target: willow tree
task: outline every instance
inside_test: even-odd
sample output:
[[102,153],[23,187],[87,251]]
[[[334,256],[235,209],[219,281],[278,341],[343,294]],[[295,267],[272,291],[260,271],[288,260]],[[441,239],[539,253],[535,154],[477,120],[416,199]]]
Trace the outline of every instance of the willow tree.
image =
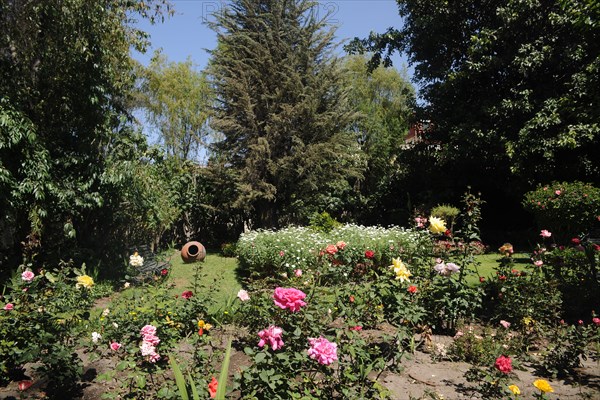
[[215,144],[215,160],[235,171],[235,189],[231,204],[261,227],[272,227],[282,223],[303,221],[312,211],[341,211],[343,194],[352,187],[347,181],[360,175],[362,160],[350,129],[354,114],[350,109],[340,78],[338,60],[334,55],[334,30],[313,13],[315,3],[302,0],[235,0],[217,16],[212,28],[217,32],[218,44],[212,55],[209,71],[217,95],[217,102],[211,126],[222,135],[222,140]]

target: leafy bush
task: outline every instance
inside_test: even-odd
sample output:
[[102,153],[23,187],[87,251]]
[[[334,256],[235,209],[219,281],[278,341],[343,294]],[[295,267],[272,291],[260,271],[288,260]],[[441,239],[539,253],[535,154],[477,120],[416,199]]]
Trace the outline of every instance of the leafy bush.
[[38,363],[37,370],[44,376],[49,378],[48,392],[52,394],[75,394],[82,370],[82,363],[75,351],[75,339],[84,328],[89,318],[89,309],[93,302],[93,279],[85,274],[85,267],[80,270],[62,264],[59,269],[52,271],[41,270],[34,272],[29,267],[21,266],[8,286],[8,292],[4,296],[4,311],[0,313],[0,333],[3,337],[0,341],[0,379],[4,379],[27,363]]
[[523,202],[524,208],[533,213],[539,227],[551,231],[560,242],[576,235],[587,232],[597,220],[600,215],[600,190],[589,183],[575,182],[553,182],[546,185],[540,185],[536,190],[526,193]]
[[460,210],[453,206],[442,204],[444,205],[439,205],[435,207],[431,210],[431,216],[432,216],[444,219],[447,223],[449,228],[453,226],[456,219],[460,215]]
[[309,224],[310,228],[318,232],[322,232],[327,233],[331,232],[332,230],[342,225],[332,217],[326,211],[321,213],[315,213],[310,219]]

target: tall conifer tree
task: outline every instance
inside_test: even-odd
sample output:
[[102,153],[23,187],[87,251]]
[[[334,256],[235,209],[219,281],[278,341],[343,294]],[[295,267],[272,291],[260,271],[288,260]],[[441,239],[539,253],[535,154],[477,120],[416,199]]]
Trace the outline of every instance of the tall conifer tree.
[[217,18],[212,27],[218,34],[218,46],[213,52],[209,69],[217,95],[218,102],[211,126],[223,135],[215,147],[215,159],[236,171],[236,193],[232,201],[234,206],[252,218],[257,227],[273,227],[283,223],[302,221],[311,212],[334,208],[340,204],[340,194],[349,189],[348,179],[359,176],[361,159],[349,128],[355,115],[349,107],[340,78],[337,58],[332,54],[334,31],[313,13],[315,3],[303,0],[234,0]]

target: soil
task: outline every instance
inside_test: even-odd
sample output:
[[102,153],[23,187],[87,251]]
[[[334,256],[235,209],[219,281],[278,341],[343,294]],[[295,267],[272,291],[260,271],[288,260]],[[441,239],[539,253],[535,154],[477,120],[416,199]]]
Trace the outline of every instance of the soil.
[[[448,400],[471,399],[483,399],[474,389],[474,384],[466,381],[464,374],[472,365],[463,362],[433,361],[432,353],[419,350],[402,360],[402,371],[398,373],[385,372],[379,376],[379,382],[389,390],[393,399],[401,400],[422,399],[443,399]],[[547,399],[574,400],[585,399],[600,400],[600,362],[589,360],[582,362],[582,367],[575,371],[575,375],[566,380],[550,379],[546,378],[554,389],[554,393],[548,394]],[[76,398],[93,400],[101,398],[102,394],[116,389],[116,382],[96,382],[96,376],[114,367],[116,360],[105,358],[90,362],[85,352],[79,352],[85,367],[80,393]],[[27,365],[25,372],[26,377],[33,378],[35,384],[23,393],[19,393],[16,382],[12,382],[6,387],[0,389],[0,399],[42,398],[45,382],[36,379],[31,365]],[[532,399],[537,390],[531,383],[540,377],[530,365],[525,365],[523,370],[514,370],[514,382],[521,390],[521,399]],[[233,350],[230,365],[231,375],[251,362],[244,352]],[[439,336],[433,335],[427,347],[431,349],[438,349],[448,345],[453,339],[448,336]],[[365,336],[379,336],[382,331],[362,331]],[[191,349],[183,347],[179,349],[181,354],[190,353]],[[234,394],[234,398],[238,398],[239,394]]]

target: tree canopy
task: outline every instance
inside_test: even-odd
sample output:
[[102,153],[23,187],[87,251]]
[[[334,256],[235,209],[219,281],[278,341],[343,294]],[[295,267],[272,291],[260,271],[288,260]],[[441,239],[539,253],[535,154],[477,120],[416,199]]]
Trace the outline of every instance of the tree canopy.
[[600,165],[597,161],[600,139],[599,130],[600,110],[597,106],[600,96],[600,8],[595,1],[559,0],[542,2],[534,0],[512,1],[487,0],[450,2],[405,0],[398,1],[403,27],[355,41],[347,48],[352,51],[376,51],[375,63],[382,59],[389,61],[389,53],[398,50],[406,53],[415,68],[415,76],[421,87],[425,102],[422,116],[433,121],[432,137],[443,145],[445,163],[458,171],[479,171],[484,173],[470,174],[470,178],[500,182],[516,181],[528,186],[539,181],[576,178],[596,182],[600,181]]
[[179,160],[184,160],[195,157],[200,148],[206,149],[208,132],[207,122],[212,100],[212,95],[208,82],[204,73],[196,71],[191,59],[179,63],[171,62],[160,52],[156,52],[147,68],[142,68],[139,91],[139,105],[145,110],[148,121],[154,129],[167,153]]
[[111,201],[104,178],[108,160],[121,153],[118,149],[124,144],[134,146],[138,140],[126,123],[128,119],[127,103],[133,82],[131,48],[143,49],[146,42],[144,33],[130,27],[131,18],[141,15],[154,18],[170,8],[162,1],[142,1],[107,0],[91,2],[80,0],[13,0],[0,3],[0,174],[0,207],[2,211],[0,230],[4,231],[0,245],[3,255],[19,254],[20,250],[33,254],[42,239],[53,245],[47,249],[59,253],[67,238],[71,247],[77,234],[92,237],[103,229],[91,223],[94,217],[89,211],[99,209]]
[[211,123],[213,128],[223,135],[223,140],[216,144],[214,162],[220,161],[235,171],[236,196],[232,199],[236,208],[243,211],[260,227],[270,227],[282,223],[306,220],[306,213],[336,208],[342,201],[341,194],[350,189],[348,178],[361,176],[359,150],[349,128],[356,114],[350,109],[341,81],[338,60],[332,55],[334,32],[311,12],[314,3],[302,0],[235,0],[218,15],[212,27],[217,32],[218,46],[212,53],[209,69],[216,92],[217,104]]

